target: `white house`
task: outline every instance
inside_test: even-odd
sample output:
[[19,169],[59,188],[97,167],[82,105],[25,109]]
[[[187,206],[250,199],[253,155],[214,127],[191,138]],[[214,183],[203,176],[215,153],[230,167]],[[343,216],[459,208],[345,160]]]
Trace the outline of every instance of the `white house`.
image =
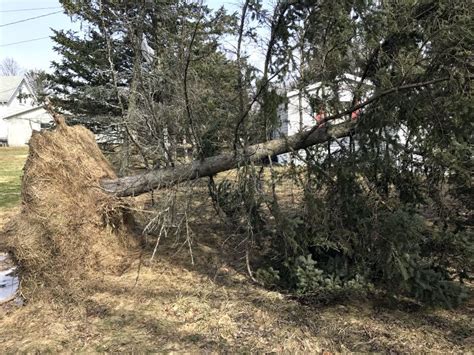
[[50,125],[54,120],[51,116],[42,106],[38,104],[33,91],[24,77],[18,76],[0,76],[0,145],[17,146],[22,146],[27,144],[31,136],[33,131],[38,131]]
[[[275,133],[276,137],[290,136],[295,134],[302,130],[310,128],[317,124],[320,119],[332,114],[329,103],[339,105],[341,109],[348,109],[354,101],[354,94],[357,90],[359,93],[357,100],[363,100],[370,92],[372,87],[371,83],[360,84],[362,78],[349,74],[345,74],[336,80],[333,86],[324,85],[320,82],[308,86],[302,90],[295,90],[287,92],[287,102],[279,106],[278,111],[280,126]],[[299,160],[291,156],[291,153],[287,153],[278,156],[278,163],[286,163],[292,160],[297,163]],[[335,151],[341,149],[337,142],[332,142],[330,146],[331,151]],[[331,122],[336,124],[349,118],[345,117]],[[360,111],[352,114],[352,119],[357,119]],[[338,143],[346,145],[349,144],[344,139]],[[305,152],[299,152],[303,157]]]

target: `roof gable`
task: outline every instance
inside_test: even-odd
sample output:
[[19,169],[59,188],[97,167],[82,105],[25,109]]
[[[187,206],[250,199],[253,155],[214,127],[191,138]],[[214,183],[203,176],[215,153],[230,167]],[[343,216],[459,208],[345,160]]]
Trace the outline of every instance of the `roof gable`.
[[24,77],[20,76],[0,76],[0,104],[10,103],[12,97],[16,96],[16,94],[21,86],[23,85],[34,98],[34,94],[31,89]]

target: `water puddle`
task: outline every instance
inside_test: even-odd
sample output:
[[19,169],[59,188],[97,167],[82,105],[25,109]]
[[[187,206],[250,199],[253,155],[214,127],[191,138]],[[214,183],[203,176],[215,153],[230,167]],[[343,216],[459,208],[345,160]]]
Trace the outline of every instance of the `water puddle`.
[[19,286],[19,278],[17,274],[15,266],[11,260],[8,254],[0,253],[0,304],[12,300],[16,298],[16,294]]

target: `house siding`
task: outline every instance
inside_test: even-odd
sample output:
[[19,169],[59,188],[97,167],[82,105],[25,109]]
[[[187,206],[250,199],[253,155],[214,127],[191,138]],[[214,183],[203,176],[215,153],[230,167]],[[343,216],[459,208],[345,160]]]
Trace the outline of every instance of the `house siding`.
[[[26,85],[24,79],[15,91],[12,97],[9,101],[6,106],[10,108],[19,108],[17,109],[23,108],[27,109],[26,108],[34,106],[34,99],[28,86]],[[22,98],[20,97],[20,93],[23,95],[29,95],[29,97],[27,98]]]
[[[7,140],[9,146],[23,146],[27,144],[32,135],[33,131],[40,131],[42,123],[47,123],[51,122],[51,118],[49,114],[42,108],[38,108],[38,109],[9,118],[3,121],[8,121],[7,134]],[[0,136],[2,135],[0,132]]]
[[6,142],[10,146],[22,146],[28,143],[33,131],[41,131],[41,123],[48,123],[52,122],[52,118],[46,110],[36,104],[34,95],[30,87],[23,77],[12,76],[0,76],[0,87],[5,88],[2,92],[0,108],[0,140],[2,144]]
[[[287,93],[287,103],[280,105],[278,110],[280,125],[276,132],[275,136],[279,137],[290,136],[316,125],[315,113],[312,109],[310,103],[310,97],[320,97],[322,90],[321,83],[316,83],[305,88],[301,99],[297,90],[291,91]],[[336,94],[330,88],[324,88],[325,96],[333,99],[337,97],[338,101],[348,108],[352,103],[354,98],[353,93],[355,88],[359,86],[360,79],[352,75],[345,75],[339,86],[339,90]],[[277,157],[279,163],[285,164],[291,162],[298,164],[304,163],[298,156],[304,159],[306,155],[304,150],[300,150],[297,154],[288,153],[282,154]],[[333,141],[326,145],[326,155],[330,152],[334,153],[341,150],[341,146],[349,148],[350,137],[346,137]],[[399,144],[404,145],[407,140],[407,127],[403,126],[389,130],[389,132]],[[371,83],[367,83],[365,87],[365,94],[361,99],[371,94],[373,87]],[[338,124],[350,118],[349,116],[331,121],[331,124]],[[359,150],[359,144],[356,138],[353,140],[355,150]],[[325,112],[329,116],[332,112]]]
[[[279,113],[280,126],[276,135],[280,137],[293,135],[301,131],[314,126],[317,122],[315,118],[315,113],[311,107],[309,97],[318,97],[321,90],[321,83],[316,83],[306,88],[300,97],[298,90],[291,91],[287,93],[287,105],[281,104],[278,111]],[[340,103],[350,104],[353,100],[352,87],[351,83],[342,83],[338,94]],[[278,156],[278,162],[283,164],[291,162],[298,164],[303,163],[299,158],[290,153],[286,153]],[[341,149],[338,143],[332,142],[329,149],[334,152]],[[301,149],[298,153],[301,157],[305,158],[305,151]],[[348,140],[339,140],[343,145],[348,146]],[[332,123],[337,124],[345,119],[334,120]]]

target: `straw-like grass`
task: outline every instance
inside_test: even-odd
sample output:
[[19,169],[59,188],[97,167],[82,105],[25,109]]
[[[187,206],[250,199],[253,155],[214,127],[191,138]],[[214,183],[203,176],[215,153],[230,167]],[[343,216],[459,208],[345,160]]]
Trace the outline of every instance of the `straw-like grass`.
[[[123,276],[108,274],[95,286],[95,291],[81,303],[68,307],[56,306],[54,298],[38,301],[4,315],[0,314],[0,337],[3,351],[40,352],[95,352],[99,351],[118,352],[269,352],[310,353],[358,351],[397,352],[433,352],[452,353],[473,350],[472,305],[458,310],[408,310],[401,308],[389,308],[370,301],[320,307],[302,305],[276,292],[268,291],[251,284],[246,277],[228,265],[218,249],[203,241],[210,241],[205,228],[195,238],[201,241],[194,246],[196,266],[192,267],[185,248],[178,254],[163,241],[156,261],[142,265],[137,285],[138,261]],[[145,254],[142,259],[148,260],[151,254]]]
[[[372,300],[320,307],[301,304],[280,293],[266,290],[250,282],[246,275],[242,251],[232,246],[232,233],[215,218],[203,183],[194,187],[190,226],[193,232],[193,266],[186,247],[176,251],[174,238],[163,238],[154,260],[150,262],[151,250],[144,250],[140,263],[130,249],[124,247],[123,240],[133,240],[133,235],[122,225],[121,202],[101,193],[97,186],[98,179],[105,176],[113,176],[113,172],[96,147],[91,134],[82,128],[73,128],[57,134],[49,133],[34,136],[23,182],[23,205],[20,213],[8,225],[7,236],[0,237],[0,244],[7,246],[20,263],[24,290],[28,303],[23,307],[16,307],[12,304],[0,307],[0,342],[2,352],[179,352],[267,352],[312,353],[357,351],[398,352],[462,352],[473,351],[473,302],[457,310],[442,310],[407,308],[401,304],[389,307]],[[76,302],[64,303],[66,293]],[[287,185],[288,201],[293,198]],[[124,265],[121,273],[111,272]]]

